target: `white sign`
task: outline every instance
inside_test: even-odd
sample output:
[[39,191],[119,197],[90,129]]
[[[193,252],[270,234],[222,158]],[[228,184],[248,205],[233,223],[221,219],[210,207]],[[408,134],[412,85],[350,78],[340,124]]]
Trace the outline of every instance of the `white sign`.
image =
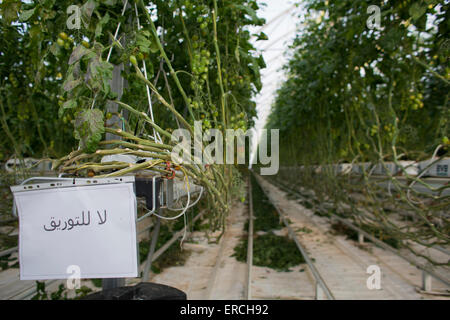
[[19,248],[20,280],[66,279],[72,274],[67,272],[68,267],[74,265],[80,267],[80,278],[104,278],[137,277],[138,273],[136,231],[136,199],[132,183],[112,184],[56,188],[41,190],[33,190],[13,193],[19,214]]

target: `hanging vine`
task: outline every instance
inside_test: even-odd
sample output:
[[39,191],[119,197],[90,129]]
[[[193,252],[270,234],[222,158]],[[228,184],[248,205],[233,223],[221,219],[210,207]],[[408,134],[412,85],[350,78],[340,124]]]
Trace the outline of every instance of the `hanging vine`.
[[[223,1],[210,0],[102,1],[61,1],[47,0],[32,3],[9,1],[2,4],[2,15],[7,17],[8,24],[17,21],[40,29],[39,42],[43,52],[35,63],[36,68],[49,65],[58,71],[58,80],[50,77],[46,86],[59,89],[57,96],[59,108],[56,113],[65,123],[64,127],[72,129],[76,143],[72,143],[72,152],[66,152],[67,144],[58,151],[67,154],[54,161],[54,168],[62,173],[80,177],[107,177],[151,171],[164,177],[176,176],[204,187],[216,228],[223,226],[224,218],[229,209],[236,171],[234,166],[186,164],[175,165],[170,153],[178,142],[171,139],[173,131],[180,128],[194,133],[194,122],[202,120],[202,130],[214,128],[224,131],[229,128],[245,130],[253,125],[253,119],[256,115],[255,104],[252,99],[261,88],[259,69],[265,66],[262,57],[256,54],[250,40],[253,35],[248,30],[250,25],[261,26],[265,21],[257,17],[258,3],[253,0]],[[81,20],[80,29],[68,29],[65,22],[69,17],[66,11],[69,4],[80,8]],[[127,84],[121,96],[110,87],[113,74],[119,66]],[[135,163],[118,161],[102,162],[102,158],[111,155],[132,155],[140,159]],[[29,29],[25,28],[20,37],[26,37]],[[117,112],[109,110],[116,105]],[[207,143],[201,141],[202,149]],[[227,29],[226,33],[217,30]]]

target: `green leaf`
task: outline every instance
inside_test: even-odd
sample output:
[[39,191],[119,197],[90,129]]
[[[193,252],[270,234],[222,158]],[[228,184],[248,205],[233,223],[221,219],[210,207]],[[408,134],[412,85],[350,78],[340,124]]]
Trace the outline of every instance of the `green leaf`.
[[140,30],[140,33],[147,37],[148,39],[151,35],[151,32],[147,30]]
[[74,122],[75,130],[74,134],[75,138],[80,141],[80,145],[82,149],[88,152],[95,152],[105,130],[104,126],[103,111],[96,109],[89,109],[81,111],[77,114]]
[[80,44],[74,49],[69,59],[69,65],[71,65],[80,60],[86,54],[91,52],[91,50],[87,49],[87,48]]
[[17,14],[19,11],[21,5],[21,1],[5,0],[0,5],[1,10],[0,11],[1,16],[2,14],[2,19],[4,19],[5,20],[7,24],[9,24],[17,19]]
[[266,68],[266,65],[263,55],[261,55],[256,59],[258,60],[258,64],[261,69]]
[[268,40],[268,36],[263,32],[261,32],[258,36],[256,41],[264,41]]
[[110,81],[112,80],[113,74],[113,65],[105,61],[102,61],[100,65],[97,69],[100,74],[102,81],[103,86],[102,89],[106,96],[107,95],[109,94],[111,90],[110,85]]
[[87,72],[85,79],[86,83],[90,86],[91,90],[102,91],[106,95],[110,94],[111,91],[110,86],[110,81],[112,80],[113,66],[111,63],[105,61],[101,61],[100,57],[96,56],[90,60]]
[[117,2],[117,0],[105,0],[107,1],[103,1],[102,3],[108,6],[115,6]]
[[427,7],[426,5],[422,5],[418,2],[416,2],[412,4],[409,10],[409,13],[411,17],[415,20],[417,20],[421,17],[426,13]]
[[260,73],[258,65],[257,65],[258,63],[255,58],[252,57],[252,63],[249,67],[252,72],[253,72],[254,76],[254,84],[257,90],[260,91],[262,88],[262,84],[260,78]]
[[61,53],[61,47],[55,43],[53,43],[50,47],[50,52],[56,57],[58,57]]
[[157,41],[153,41],[150,46],[150,49],[151,53],[157,53],[159,50],[159,48],[156,42]]
[[95,38],[100,37],[102,35],[102,31],[104,26],[105,25],[109,22],[110,18],[109,14],[107,12],[98,23],[95,30]]
[[263,24],[265,20],[261,18],[258,17],[256,11],[251,8],[247,6],[241,5],[234,5],[234,7],[244,12],[251,17],[251,20],[253,24],[258,25]]
[[72,99],[67,101],[63,104],[62,108],[64,109],[68,109],[75,108],[77,107],[77,102],[74,100]]
[[24,22],[30,19],[33,14],[34,14],[36,7],[35,8],[28,10],[24,10],[20,15],[19,20],[22,22]]
[[150,47],[152,44],[152,43],[145,35],[141,34],[137,34],[136,39],[136,44],[141,52],[148,53],[150,52]]
[[73,74],[69,74],[65,81],[63,85],[64,90],[66,91],[70,91],[74,89],[76,87],[81,83],[81,79],[74,79],[74,78]]
[[40,4],[44,6],[44,7],[48,9],[52,8],[56,1],[57,0],[39,0]]
[[82,19],[83,20],[85,24],[89,24],[90,19],[92,15],[92,14],[97,6],[97,3],[93,0],[89,0],[81,7]]

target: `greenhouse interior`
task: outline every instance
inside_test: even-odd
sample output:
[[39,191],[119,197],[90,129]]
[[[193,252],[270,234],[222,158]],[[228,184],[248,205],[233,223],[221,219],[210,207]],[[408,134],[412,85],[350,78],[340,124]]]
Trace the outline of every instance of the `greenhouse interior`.
[[[198,318],[230,315],[277,316],[272,301],[336,300],[450,300],[450,0],[60,0],[4,0],[0,2],[0,182],[0,300],[177,300],[173,315]],[[209,309],[208,301],[236,301]]]

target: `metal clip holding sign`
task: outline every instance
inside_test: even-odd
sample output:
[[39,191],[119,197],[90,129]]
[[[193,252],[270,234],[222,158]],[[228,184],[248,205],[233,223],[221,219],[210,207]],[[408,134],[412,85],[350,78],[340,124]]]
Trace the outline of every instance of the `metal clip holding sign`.
[[151,200],[152,204],[152,208],[149,212],[142,216],[137,219],[137,222],[139,222],[156,212],[158,205],[157,201],[158,199],[156,195],[156,191],[159,187],[157,184],[157,178],[155,175],[152,179],[152,194],[151,199],[148,198],[148,193],[146,189],[146,183],[145,179],[137,179],[136,182],[136,186],[137,196],[142,196],[146,197],[146,201],[147,203]]

